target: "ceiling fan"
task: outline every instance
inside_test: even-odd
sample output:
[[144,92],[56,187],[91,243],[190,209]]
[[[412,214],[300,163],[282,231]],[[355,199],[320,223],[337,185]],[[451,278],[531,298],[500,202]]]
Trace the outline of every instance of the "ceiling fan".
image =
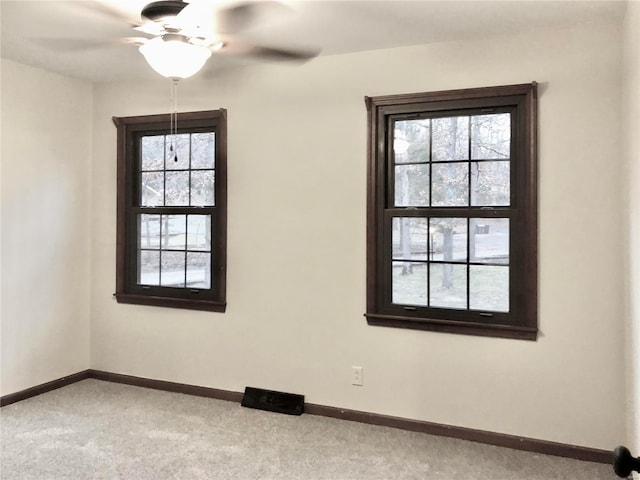
[[290,8],[282,3],[272,0],[254,0],[216,6],[213,0],[192,0],[188,2],[179,0],[162,0],[152,2],[143,7],[140,13],[141,22],[131,22],[129,18],[111,7],[93,3],[94,7],[128,22],[136,31],[148,36],[122,39],[127,43],[136,45],[152,68],[165,77],[177,79],[190,77],[200,70],[213,53],[221,53],[238,56],[247,56],[279,60],[302,61],[313,58],[320,52],[316,49],[277,48],[257,44],[243,37],[242,32],[256,26],[274,16],[279,16]]

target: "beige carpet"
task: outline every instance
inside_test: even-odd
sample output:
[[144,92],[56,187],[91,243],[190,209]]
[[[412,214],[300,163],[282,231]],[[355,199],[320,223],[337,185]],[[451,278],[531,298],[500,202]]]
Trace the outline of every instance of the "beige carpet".
[[125,479],[129,480],[266,479],[367,479],[545,480],[594,480],[615,478],[611,466],[506,449],[458,440],[310,415],[291,416],[243,408],[239,404],[92,380],[83,381],[0,409],[1,444],[0,459],[0,479],[5,480],[46,480]]

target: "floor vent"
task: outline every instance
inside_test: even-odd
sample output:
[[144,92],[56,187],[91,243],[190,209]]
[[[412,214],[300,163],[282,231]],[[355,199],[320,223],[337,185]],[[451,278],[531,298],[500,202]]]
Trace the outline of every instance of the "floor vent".
[[258,409],[292,415],[302,415],[304,407],[304,395],[293,394],[267,390],[251,387],[246,387],[244,395],[242,399],[241,405],[245,407]]

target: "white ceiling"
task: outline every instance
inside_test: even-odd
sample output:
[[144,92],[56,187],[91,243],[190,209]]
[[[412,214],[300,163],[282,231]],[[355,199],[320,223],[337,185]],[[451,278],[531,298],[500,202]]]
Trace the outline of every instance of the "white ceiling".
[[[321,55],[328,55],[436,42],[462,40],[513,33],[520,31],[566,27],[587,22],[618,21],[623,17],[626,7],[625,0],[561,0],[512,0],[508,1],[478,0],[286,0],[293,11],[244,33],[253,40],[269,46],[284,47],[321,47]],[[117,43],[119,38],[138,35],[124,22],[106,14],[109,8],[95,9],[101,6],[115,9],[133,20],[139,19],[139,10],[151,0],[99,0],[93,1],[65,0],[0,0],[1,52],[4,57],[65,74],[98,82],[157,77],[134,46]],[[208,69],[229,68],[239,63],[237,59],[220,56],[209,60]],[[228,3],[232,0],[216,0]]]

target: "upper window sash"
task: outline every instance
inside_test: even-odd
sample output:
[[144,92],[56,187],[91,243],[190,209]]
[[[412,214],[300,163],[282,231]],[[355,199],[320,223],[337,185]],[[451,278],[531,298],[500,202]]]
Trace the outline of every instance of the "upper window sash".
[[[513,163],[516,133],[513,118],[514,108],[462,110],[444,115],[440,112],[415,115],[388,115],[386,128],[387,134],[386,148],[387,170],[387,197],[386,208],[441,208],[445,209],[462,208],[498,208],[512,205],[515,200],[511,186],[517,186],[514,182],[518,165]],[[431,190],[418,196],[409,194],[405,179],[409,169],[428,178],[455,166],[465,168],[465,163],[468,167],[468,176],[460,179],[461,198],[449,201]],[[483,172],[488,172],[501,177],[505,187],[500,195],[496,194],[481,196]],[[444,125],[453,121],[460,130],[458,141],[451,152],[451,145],[445,145]],[[478,136],[487,125],[500,137],[493,139],[493,144],[486,145],[479,142]],[[418,137],[419,142],[408,142],[407,130],[412,130],[413,137]],[[404,186],[405,195],[397,188]]]

